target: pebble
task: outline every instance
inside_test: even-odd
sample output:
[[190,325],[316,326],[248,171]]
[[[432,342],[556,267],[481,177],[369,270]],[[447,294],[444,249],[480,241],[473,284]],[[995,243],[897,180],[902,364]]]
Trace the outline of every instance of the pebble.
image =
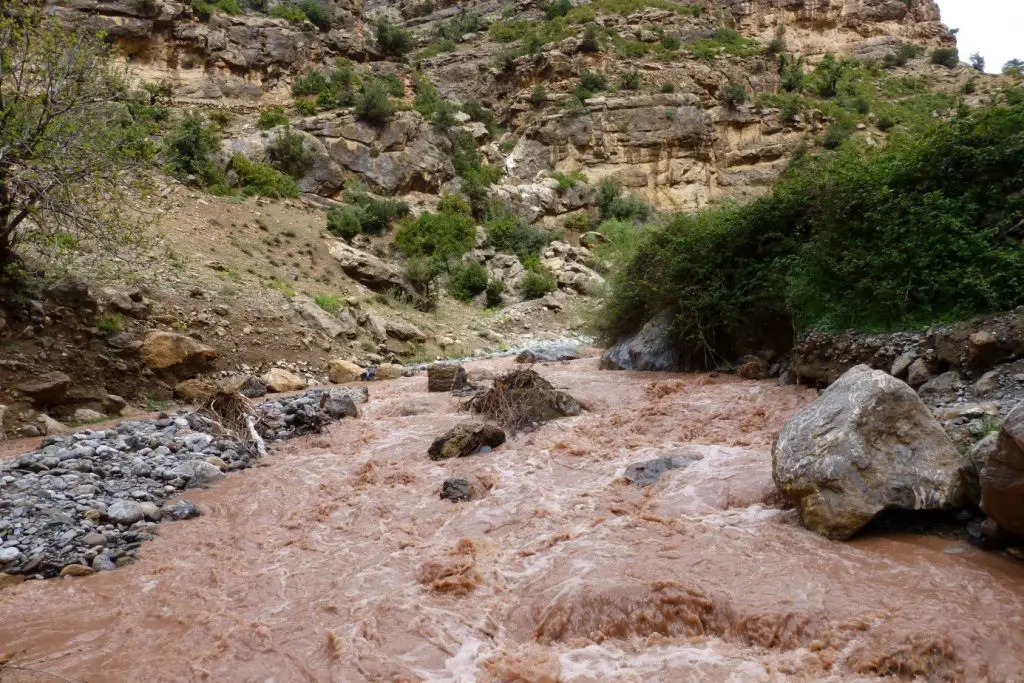
[[[153,537],[158,521],[191,519],[200,515],[200,509],[188,500],[169,501],[189,488],[208,485],[225,478],[224,472],[252,467],[256,454],[231,435],[213,435],[213,424],[195,413],[159,414],[156,419],[124,422],[106,429],[92,429],[44,437],[38,450],[0,463],[0,566],[6,574],[45,577],[111,570],[135,561],[141,544]],[[353,398],[318,388],[306,393],[261,404],[260,435],[269,443],[320,431],[340,415],[356,414],[354,409],[325,411],[321,406],[327,393],[333,406]]]

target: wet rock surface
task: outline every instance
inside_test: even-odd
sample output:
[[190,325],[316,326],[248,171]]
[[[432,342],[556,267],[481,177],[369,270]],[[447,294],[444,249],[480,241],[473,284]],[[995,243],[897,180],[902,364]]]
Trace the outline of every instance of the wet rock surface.
[[459,424],[433,442],[428,450],[428,454],[431,460],[437,460],[466,457],[481,452],[484,448],[489,450],[499,446],[505,442],[505,432],[497,426],[486,423],[470,422]]
[[818,398],[786,423],[773,446],[773,478],[781,493],[795,505],[806,527],[834,540],[849,538],[885,509],[934,510],[955,508],[963,503],[962,458],[941,426],[910,387],[886,373],[863,365],[852,368]]
[[[176,500],[185,490],[217,483],[228,472],[249,468],[258,456],[242,439],[216,431],[210,420],[197,413],[161,414],[156,419],[124,422],[108,429],[88,430],[44,439],[40,449],[0,464],[0,572],[48,577],[85,574],[84,570],[108,570],[135,561],[142,543],[155,535],[160,521],[188,519],[199,515],[199,509],[187,500]],[[318,431],[335,420],[357,414],[353,399],[348,393],[316,390],[304,395],[267,402],[258,407],[258,430],[266,440],[281,440]]]
[[623,476],[629,483],[640,487],[644,487],[655,484],[667,471],[684,468],[703,457],[698,454],[682,454],[680,455],[668,455],[632,464],[627,467]]
[[459,365],[446,365],[439,364],[429,367],[427,372],[428,388],[428,392],[446,392],[459,391],[466,388],[468,384],[467,374],[465,368]]

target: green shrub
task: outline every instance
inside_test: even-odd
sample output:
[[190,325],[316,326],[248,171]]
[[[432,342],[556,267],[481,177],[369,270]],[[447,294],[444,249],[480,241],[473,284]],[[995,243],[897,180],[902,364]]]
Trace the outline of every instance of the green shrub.
[[1024,217],[1024,102],[1013,106],[960,111],[950,120],[928,120],[905,134],[891,135],[885,147],[844,144],[836,152],[813,157],[804,153],[787,171],[770,194],[746,205],[725,206],[675,218],[642,236],[634,257],[615,274],[603,318],[609,338],[633,332],[664,309],[675,312],[674,341],[686,366],[705,367],[769,349],[788,351],[795,331],[813,327],[832,329],[908,329],[1010,308],[1024,302],[1024,252],[1006,232]]
[[361,231],[370,234],[382,234],[388,230],[392,221],[408,215],[409,207],[407,203],[400,200],[374,197],[367,193],[361,184],[349,182],[342,195],[345,202],[361,208],[363,212]]
[[907,43],[900,43],[895,51],[887,54],[883,57],[882,64],[884,68],[892,68],[898,66],[905,66],[909,61],[922,55],[925,51],[925,47]]
[[681,40],[677,36],[671,35],[665,35],[661,38],[660,43],[661,47],[669,51],[676,51],[680,49],[681,45]]
[[241,13],[241,8],[236,0],[188,0],[186,4],[190,6],[200,21],[206,21],[210,19],[214,12],[220,12],[232,15],[236,15]]
[[543,9],[548,20],[552,20],[557,18],[566,16],[572,8],[571,0],[557,0],[543,6]]
[[822,141],[823,147],[830,150],[836,149],[853,134],[854,128],[852,121],[844,120],[838,120],[829,127]]
[[563,194],[579,184],[585,184],[588,180],[586,175],[580,171],[576,171],[571,173],[554,172],[550,174],[552,179],[556,180],[558,184],[557,190],[559,194]]
[[293,82],[292,91],[293,95],[300,96],[318,95],[330,91],[330,83],[326,74],[318,68],[314,68],[304,74],[296,77]]
[[414,93],[415,93],[413,105],[414,110],[418,112],[426,119],[431,119],[434,115],[438,107],[443,102],[439,94],[433,84],[424,75],[416,75],[414,82]]
[[282,109],[277,106],[271,110],[268,110],[264,112],[260,112],[259,119],[256,120],[256,127],[262,130],[267,130],[280,126],[284,126],[288,124],[288,118]]
[[390,20],[386,18],[381,18],[376,21],[374,28],[378,48],[384,56],[403,57],[414,47],[414,38],[410,32],[396,25]]
[[564,229],[579,232],[585,232],[590,230],[593,225],[593,220],[590,214],[585,211],[581,211],[567,216],[562,223]]
[[316,294],[313,299],[317,306],[332,315],[336,315],[345,303],[345,299],[341,296],[322,294]]
[[438,262],[426,257],[414,257],[407,259],[404,265],[404,275],[417,293],[431,300],[436,299],[436,282],[443,269],[438,267]]
[[267,153],[273,167],[295,177],[302,177],[310,168],[313,161],[313,153],[305,147],[305,137],[300,133],[289,128],[280,133],[267,147]]
[[552,273],[546,268],[537,264],[531,264],[532,267],[528,269],[521,282],[520,287],[520,292],[524,299],[529,300],[537,299],[557,289],[557,283]]
[[469,206],[460,200],[447,196],[439,206],[439,214],[423,213],[415,220],[408,223],[397,232],[394,244],[408,258],[429,257],[445,263],[450,259],[459,258],[470,250],[476,244],[475,224],[468,212]]
[[483,123],[492,134],[497,130],[497,126],[493,112],[478,101],[474,99],[468,99],[463,103],[461,108],[463,112],[469,116],[471,121]]
[[664,94],[669,94],[675,92],[675,85],[672,83],[665,83],[660,86],[660,92]]
[[596,24],[589,24],[585,27],[580,47],[583,52],[590,53],[597,53],[601,48]]
[[310,99],[300,99],[295,101],[295,108],[297,113],[302,116],[311,116],[316,114],[317,110],[315,101]]
[[621,76],[619,85],[620,89],[634,91],[639,89],[642,84],[642,79],[640,73],[634,69],[626,72]]
[[621,187],[612,178],[606,177],[598,184],[598,199],[597,204],[602,220],[614,219],[623,221],[644,220],[651,214],[650,206],[641,200],[623,194]]
[[486,27],[479,14],[471,11],[462,11],[458,16],[438,23],[435,29],[435,35],[443,42],[448,42],[453,45],[461,40],[464,35],[477,32]]
[[543,84],[537,84],[532,91],[530,97],[530,102],[533,107],[538,108],[542,106],[547,102],[548,96],[547,90]]
[[549,240],[547,233],[537,228],[523,224],[513,216],[501,216],[488,221],[483,225],[489,245],[499,252],[513,254],[524,260],[531,256],[535,256],[548,244]]
[[470,261],[454,268],[450,276],[447,289],[452,296],[462,301],[469,301],[487,289],[488,278],[486,270],[483,265],[475,261]]
[[598,72],[591,70],[584,70],[580,76],[580,87],[585,90],[592,93],[598,92],[604,90],[607,86],[607,82],[604,76]]
[[743,83],[732,78],[722,89],[721,102],[728,108],[734,110],[747,101],[747,92]]
[[776,35],[765,47],[764,54],[768,56],[777,56],[786,54],[787,48],[784,38],[780,35]]
[[378,125],[383,125],[390,119],[395,110],[394,105],[389,98],[387,92],[379,82],[373,81],[363,86],[355,99],[355,115],[360,119]]
[[949,68],[956,68],[959,64],[959,51],[954,47],[940,47],[934,49],[930,55],[930,63],[940,65]]
[[322,30],[328,30],[331,24],[333,13],[328,5],[323,4],[318,0],[298,0],[297,7],[309,21]]
[[1024,77],[1024,60],[1018,59],[1011,59],[1004,64],[1001,70],[1002,74],[1007,76]]
[[223,173],[211,162],[211,155],[220,149],[220,138],[216,128],[207,124],[201,114],[196,111],[190,111],[170,132],[164,142],[164,154],[169,171],[181,180],[205,187],[215,186],[223,183]]
[[119,333],[123,330],[124,315],[120,313],[112,313],[114,314],[106,315],[96,321],[96,328],[103,332],[114,333]]
[[327,228],[330,233],[349,242],[362,231],[362,225],[365,220],[365,213],[361,207],[347,205],[329,209],[327,216]]
[[284,19],[294,23],[301,23],[307,20],[307,16],[299,7],[294,4],[288,3],[284,3],[274,7],[269,13],[271,17]]
[[786,55],[781,55],[779,64],[780,86],[784,91],[789,92],[799,93],[803,91],[806,80],[806,75],[804,69],[805,60],[802,56],[798,58],[794,59]]
[[500,280],[490,280],[487,285],[486,290],[486,306],[490,308],[500,307],[503,302],[503,296],[505,289],[504,283]]
[[840,81],[848,70],[856,67],[855,63],[849,60],[837,60],[832,53],[827,53],[815,68],[810,77],[810,87],[815,93],[824,98],[833,98],[839,94]]
[[300,196],[300,190],[294,178],[275,169],[270,166],[253,162],[242,155],[235,155],[231,161],[231,168],[236,174],[245,194],[275,198],[290,197],[294,198]]

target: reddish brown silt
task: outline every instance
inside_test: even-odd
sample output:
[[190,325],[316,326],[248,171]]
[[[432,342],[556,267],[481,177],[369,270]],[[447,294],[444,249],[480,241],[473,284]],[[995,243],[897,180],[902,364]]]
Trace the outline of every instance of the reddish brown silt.
[[[2,681],[59,681],[40,670],[78,681],[518,681],[522,682],[872,680],[885,675],[925,681],[1024,681],[1024,568],[1009,557],[976,550],[961,541],[911,535],[871,534],[847,543],[831,542],[805,530],[773,493],[770,442],[786,418],[815,397],[813,391],[727,377],[600,372],[591,359],[538,370],[581,400],[585,413],[516,437],[491,453],[435,463],[425,454],[432,439],[466,417],[450,395],[426,393],[425,376],[374,384],[362,419],[338,422],[325,434],[294,440],[255,469],[233,475],[212,489],[187,495],[205,511],[197,520],[165,524],[134,566],[83,578],[28,582],[0,591],[0,654],[23,669],[0,669]],[[695,461],[642,490],[622,480],[627,465],[665,455],[681,455]],[[438,497],[442,481],[451,474],[473,474],[492,488],[478,501],[453,504]],[[473,364],[473,370],[499,370],[510,364],[504,360]]]

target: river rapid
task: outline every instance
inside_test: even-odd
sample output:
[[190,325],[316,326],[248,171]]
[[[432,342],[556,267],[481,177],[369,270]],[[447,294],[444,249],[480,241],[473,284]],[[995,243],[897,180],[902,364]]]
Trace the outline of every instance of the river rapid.
[[[186,495],[205,511],[198,520],[161,524],[159,538],[143,546],[138,564],[89,577],[27,582],[0,590],[0,657],[21,668],[0,668],[1,681],[396,681],[521,682],[874,680],[881,675],[935,681],[1024,681],[1024,565],[952,539],[876,532],[847,543],[829,541],[803,529],[795,513],[781,505],[771,480],[771,440],[787,418],[817,395],[810,390],[724,376],[604,372],[588,359],[536,369],[582,401],[584,413],[516,437],[494,452],[453,461],[431,462],[425,454],[432,439],[466,418],[451,395],[427,394],[425,376],[372,384],[361,419],[338,422],[329,432],[290,442],[255,469],[232,475],[214,488]],[[673,454],[694,461],[643,490],[622,480],[627,464]],[[480,501],[452,504],[437,495],[444,478],[469,473],[492,488]],[[500,372],[513,364],[505,358],[469,364],[472,373]]]

